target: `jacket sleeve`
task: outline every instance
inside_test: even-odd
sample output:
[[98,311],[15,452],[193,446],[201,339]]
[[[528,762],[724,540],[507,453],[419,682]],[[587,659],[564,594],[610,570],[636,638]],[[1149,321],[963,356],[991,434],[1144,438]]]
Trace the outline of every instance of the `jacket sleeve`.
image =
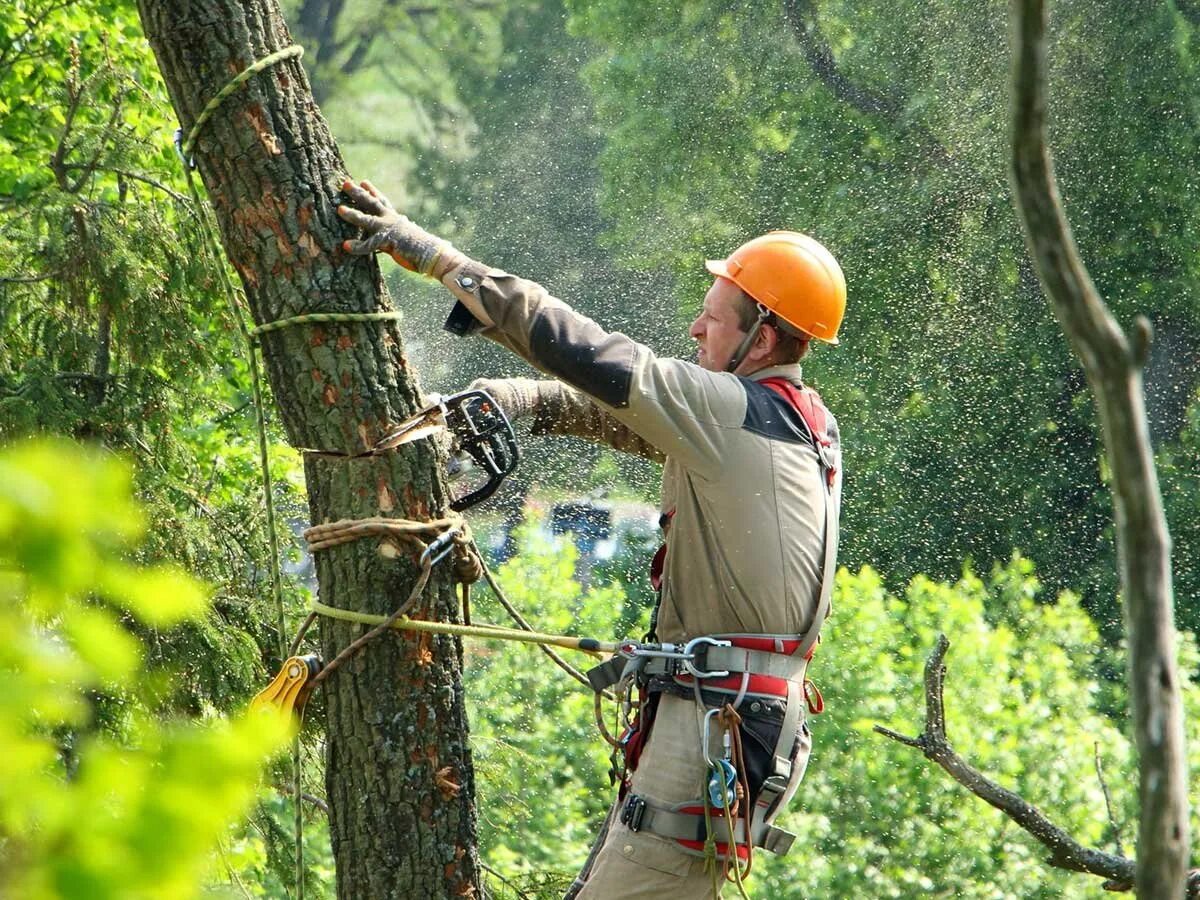
[[651,349],[618,332],[609,332],[552,296],[539,285],[469,260],[444,279],[455,294],[473,296],[495,324],[484,332],[547,374],[555,376],[599,404],[609,416],[701,478],[714,478],[720,473],[725,445],[739,432],[747,411],[745,389],[735,375],[710,372],[683,360],[657,357]]
[[538,397],[531,433],[538,435],[550,434],[576,437],[606,445],[621,452],[642,457],[661,464],[665,461],[665,455],[659,450],[605,411],[588,397],[558,381],[538,382]]

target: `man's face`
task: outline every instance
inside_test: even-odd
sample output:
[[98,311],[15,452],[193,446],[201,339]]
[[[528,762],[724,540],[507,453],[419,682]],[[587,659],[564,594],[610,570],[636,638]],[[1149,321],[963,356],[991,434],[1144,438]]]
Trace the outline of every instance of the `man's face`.
[[731,281],[718,276],[705,296],[702,310],[689,329],[689,335],[698,342],[698,365],[707,370],[717,372],[724,371],[745,335],[739,325],[736,304],[741,295],[740,289]]

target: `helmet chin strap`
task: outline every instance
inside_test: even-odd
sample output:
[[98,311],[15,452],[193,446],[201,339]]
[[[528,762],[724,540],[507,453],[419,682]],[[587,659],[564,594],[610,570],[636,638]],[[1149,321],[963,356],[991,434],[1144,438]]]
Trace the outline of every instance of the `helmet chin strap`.
[[737,348],[726,367],[725,371],[732,373],[738,368],[748,354],[762,327],[771,318],[772,312],[761,304],[757,304],[758,312],[758,317]]

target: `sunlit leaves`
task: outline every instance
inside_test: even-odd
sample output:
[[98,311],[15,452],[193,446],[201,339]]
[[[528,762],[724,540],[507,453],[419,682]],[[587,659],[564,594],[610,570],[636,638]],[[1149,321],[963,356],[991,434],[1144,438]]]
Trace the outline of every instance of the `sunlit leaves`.
[[59,442],[0,448],[0,747],[0,834],[0,863],[7,892],[27,898],[193,897],[209,865],[211,849],[233,819],[253,800],[262,763],[286,737],[271,717],[220,723],[168,724],[134,713],[125,741],[103,734],[93,716],[101,693],[131,705],[148,683],[141,666],[142,645],[121,623],[126,612],[160,625],[205,613],[204,593],[193,579],[179,571],[134,568],[125,560],[142,528],[142,515],[131,497],[129,467],[112,456]]

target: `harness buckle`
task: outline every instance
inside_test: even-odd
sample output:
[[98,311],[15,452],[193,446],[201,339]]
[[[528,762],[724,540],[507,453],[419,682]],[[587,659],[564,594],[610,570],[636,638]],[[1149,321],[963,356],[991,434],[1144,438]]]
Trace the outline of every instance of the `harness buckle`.
[[646,801],[641,797],[635,794],[629,794],[620,814],[620,822],[624,824],[634,833],[640,831],[646,808]]
[[727,648],[732,646],[732,641],[718,639],[706,636],[701,636],[692,639],[685,645],[681,661],[685,670],[695,678],[700,679],[715,677],[724,677],[730,674],[728,670],[719,670],[709,671],[699,669],[696,665],[697,648],[702,645]]

